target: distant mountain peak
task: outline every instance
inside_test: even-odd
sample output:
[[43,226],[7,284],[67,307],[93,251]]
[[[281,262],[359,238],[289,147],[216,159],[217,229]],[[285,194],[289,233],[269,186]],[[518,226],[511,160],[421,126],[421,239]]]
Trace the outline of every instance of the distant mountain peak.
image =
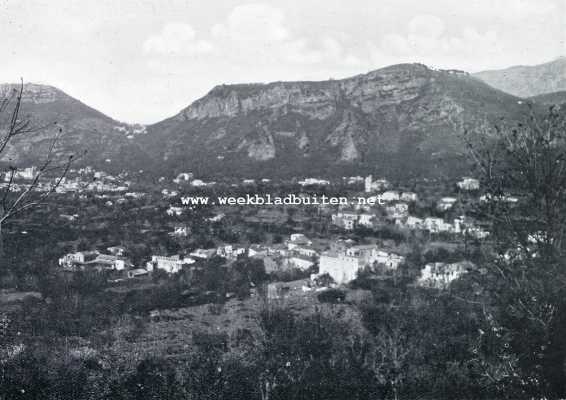
[[542,64],[529,66],[515,66],[500,70],[495,70],[485,71],[474,74],[477,78],[482,80],[491,86],[519,97],[530,97],[562,91],[566,90],[566,56],[561,56],[553,60]]

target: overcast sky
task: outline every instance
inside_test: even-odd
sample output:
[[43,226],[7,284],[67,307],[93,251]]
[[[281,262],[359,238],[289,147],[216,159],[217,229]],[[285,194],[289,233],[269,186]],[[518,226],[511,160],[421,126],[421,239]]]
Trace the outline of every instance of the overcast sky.
[[0,0],[0,82],[13,82],[23,77],[25,81],[50,84],[121,121],[149,123],[171,116],[218,84],[283,80],[317,80],[346,77],[400,62],[421,62],[435,67],[464,69],[471,72],[520,64],[535,64],[545,62],[566,54],[566,0],[288,0],[282,1],[196,0]]

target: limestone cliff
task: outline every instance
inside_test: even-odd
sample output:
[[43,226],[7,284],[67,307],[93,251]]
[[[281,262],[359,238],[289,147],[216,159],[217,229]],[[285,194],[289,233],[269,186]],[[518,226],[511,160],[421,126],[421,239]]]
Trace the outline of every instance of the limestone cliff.
[[517,99],[490,87],[464,72],[434,70],[420,64],[401,64],[345,79],[316,82],[277,82],[265,84],[218,85],[205,96],[191,104],[174,117],[149,127],[150,135],[142,139],[144,146],[158,149],[158,157],[188,168],[198,164],[207,172],[246,174],[259,171],[254,163],[262,163],[261,172],[270,173],[307,174],[311,171],[341,171],[353,167],[372,168],[386,164],[389,169],[409,155],[423,168],[422,160],[434,162],[433,155],[446,155],[450,157],[461,152],[462,146],[460,135],[465,125],[483,125],[500,116],[513,118],[520,114]]

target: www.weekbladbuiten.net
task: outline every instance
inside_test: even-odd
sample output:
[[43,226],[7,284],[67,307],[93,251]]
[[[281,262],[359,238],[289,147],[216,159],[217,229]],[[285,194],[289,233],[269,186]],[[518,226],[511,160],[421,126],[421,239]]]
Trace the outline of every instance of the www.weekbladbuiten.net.
[[380,195],[365,197],[346,197],[340,196],[314,195],[307,196],[303,195],[290,194],[283,196],[273,196],[269,194],[260,195],[258,194],[248,194],[240,196],[181,196],[181,203],[183,206],[216,205],[243,206],[260,206],[283,205],[302,205],[306,206],[335,205],[361,205],[373,206],[386,204],[386,202]]

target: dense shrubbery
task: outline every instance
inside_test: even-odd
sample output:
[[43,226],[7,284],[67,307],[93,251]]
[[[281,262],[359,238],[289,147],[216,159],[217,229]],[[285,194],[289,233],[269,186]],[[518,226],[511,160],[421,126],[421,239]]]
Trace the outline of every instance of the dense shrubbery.
[[287,399],[291,398],[324,399],[452,398],[465,399],[491,398],[501,394],[489,386],[480,365],[474,361],[480,323],[479,311],[448,294],[440,296],[423,295],[415,306],[415,299],[395,305],[389,304],[367,303],[360,309],[363,325],[352,324],[343,319],[339,310],[329,313],[316,312],[301,316],[280,308],[267,308],[259,314],[259,328],[258,332],[238,333],[235,338],[222,333],[197,332],[193,337],[193,349],[181,358],[147,358],[132,369],[114,363],[93,349],[70,350],[61,343],[51,343],[49,351],[31,345],[5,359],[2,364],[2,397],[9,399],[194,399]]

